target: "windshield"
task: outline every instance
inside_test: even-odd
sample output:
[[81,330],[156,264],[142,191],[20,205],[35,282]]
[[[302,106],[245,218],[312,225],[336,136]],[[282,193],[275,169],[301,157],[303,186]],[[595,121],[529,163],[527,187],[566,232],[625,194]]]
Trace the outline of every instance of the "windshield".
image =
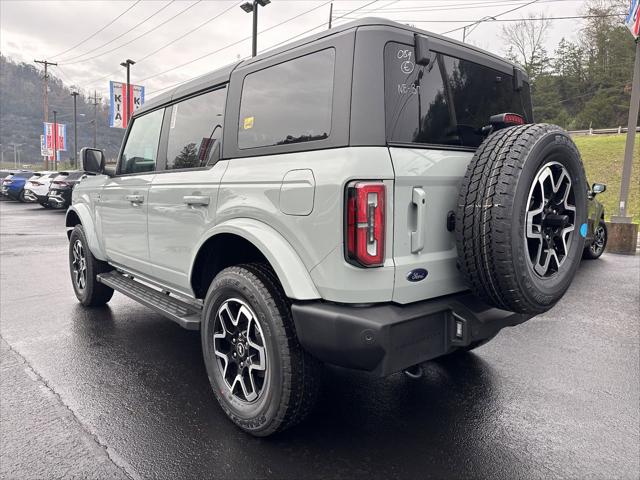
[[489,124],[490,116],[500,113],[516,113],[521,115],[529,122],[533,122],[529,86],[526,82],[520,91],[515,91],[512,76],[480,64],[433,52],[427,67],[414,64],[414,47],[390,41],[385,48],[385,100],[387,141],[393,143],[413,143],[456,146],[477,148],[484,138],[479,129]]

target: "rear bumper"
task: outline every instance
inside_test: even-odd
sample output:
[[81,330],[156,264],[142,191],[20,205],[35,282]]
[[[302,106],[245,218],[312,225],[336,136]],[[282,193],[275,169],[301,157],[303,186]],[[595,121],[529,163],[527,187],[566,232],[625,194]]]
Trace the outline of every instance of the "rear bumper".
[[62,191],[58,191],[58,193],[54,195],[49,194],[47,197],[47,202],[51,207],[56,208],[64,208],[68,207],[70,203],[70,199],[71,195],[70,192]]
[[[319,302],[297,303],[291,307],[298,337],[303,347],[311,354],[322,361],[344,367],[370,371],[382,377],[454,351],[473,342],[492,337],[505,327],[517,325],[532,317],[513,313],[488,306],[468,292],[405,305],[387,304],[359,307]],[[461,326],[462,336],[456,335],[456,327]]]
[[35,203],[37,202],[42,203],[47,201],[47,195],[39,195],[34,192],[34,191],[27,189],[25,189],[25,194],[24,196],[26,201],[29,202]]

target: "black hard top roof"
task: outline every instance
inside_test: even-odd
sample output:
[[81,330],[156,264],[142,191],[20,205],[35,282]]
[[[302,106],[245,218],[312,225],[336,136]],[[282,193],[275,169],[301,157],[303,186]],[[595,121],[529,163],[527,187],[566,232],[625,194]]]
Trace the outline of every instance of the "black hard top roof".
[[499,56],[469,44],[464,43],[448,37],[383,18],[371,17],[365,17],[303,38],[259,54],[255,57],[230,64],[194,79],[167,91],[145,102],[144,106],[137,110],[135,116],[177,98],[184,97],[208,87],[228,82],[233,71],[240,65],[247,65],[267,59],[275,55],[341,32],[366,26],[386,26],[393,28],[421,34],[444,41],[465,49],[472,50],[505,63],[511,64],[515,67],[520,67]]

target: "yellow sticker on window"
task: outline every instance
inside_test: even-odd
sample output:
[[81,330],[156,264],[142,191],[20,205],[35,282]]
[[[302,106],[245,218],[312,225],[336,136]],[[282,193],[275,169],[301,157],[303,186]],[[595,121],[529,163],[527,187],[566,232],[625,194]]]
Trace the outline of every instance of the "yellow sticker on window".
[[252,116],[250,117],[245,117],[244,120],[244,130],[253,128],[254,121],[254,117]]

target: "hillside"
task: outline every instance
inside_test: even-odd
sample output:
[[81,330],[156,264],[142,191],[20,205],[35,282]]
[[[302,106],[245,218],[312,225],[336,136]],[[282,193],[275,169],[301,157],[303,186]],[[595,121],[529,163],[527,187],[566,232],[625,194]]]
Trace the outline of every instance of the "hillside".
[[[573,138],[581,154],[589,182],[607,183],[607,191],[597,197],[605,206],[605,212],[607,220],[613,215],[617,215],[620,190],[621,175],[624,158],[626,135],[595,135],[591,136],[577,136]],[[628,206],[628,215],[633,217],[633,222],[640,222],[640,134],[636,136],[633,159],[632,176]]]
[[[20,163],[38,166],[42,161],[40,154],[40,136],[43,131],[43,82],[41,72],[32,65],[22,63],[16,64],[4,56],[0,56],[0,141],[5,163],[13,162],[13,150],[12,143],[20,144]],[[67,124],[68,149],[73,149],[73,102],[70,89],[51,73],[49,83],[49,121],[53,121],[52,110],[58,111],[58,122]],[[98,106],[98,122],[97,146],[106,150],[107,159],[116,158],[124,131],[108,127],[108,104],[104,103]],[[78,150],[85,146],[92,146],[94,129],[92,122],[94,115],[92,100],[79,95],[77,99],[78,125]],[[68,160],[70,151],[60,153],[62,161]]]

